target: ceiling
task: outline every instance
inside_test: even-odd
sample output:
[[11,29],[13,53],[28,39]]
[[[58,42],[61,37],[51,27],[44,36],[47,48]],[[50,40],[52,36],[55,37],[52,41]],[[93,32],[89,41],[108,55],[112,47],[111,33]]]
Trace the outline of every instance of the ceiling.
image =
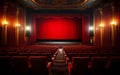
[[17,0],[21,5],[27,7],[32,8],[36,10],[43,9],[82,9],[80,10],[85,9],[93,8],[103,3],[105,1],[103,0]]

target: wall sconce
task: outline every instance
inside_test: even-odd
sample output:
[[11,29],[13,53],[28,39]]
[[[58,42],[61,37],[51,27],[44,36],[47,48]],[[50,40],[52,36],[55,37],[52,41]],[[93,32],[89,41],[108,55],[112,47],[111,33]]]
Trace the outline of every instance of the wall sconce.
[[98,26],[100,26],[100,28],[104,28],[104,24],[102,23]]
[[90,36],[93,37],[93,35],[94,27],[92,26],[89,27]]
[[93,26],[90,26],[89,29],[91,31],[95,30],[94,29]]
[[20,24],[15,24],[16,27],[20,27]]
[[89,27],[90,35],[90,44],[93,45],[93,33],[94,27],[92,26]]
[[2,37],[4,45],[7,45],[7,28],[8,22],[7,21],[3,21],[2,24],[3,25],[2,28],[3,26],[2,31],[2,36],[4,37]]
[[26,26],[26,36],[29,37],[30,37],[31,27],[30,26]]
[[117,23],[114,21],[113,20],[110,24],[112,25],[116,25]]
[[104,31],[104,24],[102,23],[98,26],[100,26],[100,44],[102,47],[103,43],[103,39],[104,35],[103,37],[104,33],[103,35]]
[[2,25],[4,26],[8,25],[8,22],[7,21],[3,21]]
[[111,36],[112,34],[111,38],[112,36],[112,46],[114,46],[115,41],[115,37],[116,33],[115,35],[116,30],[116,26],[115,17],[115,12],[114,14],[115,10],[114,4],[115,3],[111,2],[112,15],[112,22],[110,23],[112,26],[112,31]]
[[16,13],[16,20],[15,29],[16,41],[16,45],[19,45],[19,26],[20,28],[19,19],[19,8],[17,8]]
[[114,21],[113,21],[110,23],[112,27],[112,31],[111,36],[112,34],[111,38],[112,36],[112,46],[114,46],[115,40],[115,38],[116,26],[117,23]]
[[104,26],[103,21],[104,23],[103,16],[103,9],[101,8],[99,9],[100,17],[101,21],[100,19],[100,26],[99,24],[100,28],[100,44],[102,47],[103,43],[104,31]]
[[15,24],[15,29],[16,41],[16,45],[19,45],[19,30],[20,24],[16,23],[18,24]]
[[26,26],[26,31],[31,31],[31,27],[30,26]]
[[3,44],[6,45],[7,45],[7,27],[8,23],[6,19],[6,17],[7,5],[5,3],[4,7],[3,18],[2,26],[3,24],[2,32],[2,36]]

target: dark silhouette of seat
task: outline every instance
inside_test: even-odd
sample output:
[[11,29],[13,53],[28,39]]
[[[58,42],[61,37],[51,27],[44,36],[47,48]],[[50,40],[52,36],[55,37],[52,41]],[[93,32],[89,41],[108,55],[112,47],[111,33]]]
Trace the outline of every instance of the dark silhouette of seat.
[[10,56],[0,56],[0,73],[3,75],[10,75],[11,73],[11,60]]
[[47,56],[47,61],[50,62],[52,57],[52,54],[50,53],[41,53],[41,56]]
[[88,67],[89,57],[73,57],[72,60],[72,66],[71,71],[71,75],[86,75],[88,72]]
[[48,61],[47,63],[47,57],[45,56],[30,56],[31,70],[32,75],[48,75],[48,70],[47,65]]
[[28,58],[27,56],[13,56],[12,59],[12,65],[13,75],[29,75],[29,71]]
[[109,60],[108,67],[108,74],[115,75],[120,75],[120,56],[111,56]]
[[72,57],[78,57],[80,55],[76,53],[68,53],[69,62],[73,61],[72,60]]
[[91,71],[91,75],[106,75],[106,64],[108,60],[108,58],[106,57],[101,57],[97,56],[99,57],[95,56],[97,57],[92,57],[90,63],[92,63],[88,65],[92,67],[89,67]]

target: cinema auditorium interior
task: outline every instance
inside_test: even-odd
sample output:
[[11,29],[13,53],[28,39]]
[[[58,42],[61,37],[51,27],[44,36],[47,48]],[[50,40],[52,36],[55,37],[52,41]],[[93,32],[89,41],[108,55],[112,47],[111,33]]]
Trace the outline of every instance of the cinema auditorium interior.
[[120,75],[120,0],[0,0],[0,75]]

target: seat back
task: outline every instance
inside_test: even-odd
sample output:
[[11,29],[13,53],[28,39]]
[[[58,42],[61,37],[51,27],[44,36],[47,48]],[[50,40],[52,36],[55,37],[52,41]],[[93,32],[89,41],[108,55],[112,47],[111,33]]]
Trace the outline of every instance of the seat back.
[[73,68],[78,69],[80,69],[87,68],[89,60],[89,57],[74,57],[73,56],[72,61]]
[[106,64],[108,60],[108,58],[106,57],[92,57],[91,59],[92,65],[91,63],[92,74],[95,75],[93,74],[102,75],[100,74],[104,75],[106,71]]
[[71,71],[71,74],[73,75],[77,74],[75,75],[80,74],[85,75],[85,74],[87,71],[88,67],[89,57],[73,57],[72,60],[72,65],[73,67]]
[[113,69],[120,68],[120,56],[113,56],[111,57],[110,58],[110,63],[109,68]]
[[100,69],[105,68],[105,66],[107,62],[108,58],[106,57],[93,57],[91,58],[92,64],[92,68],[95,69]]
[[30,56],[31,67],[32,75],[48,75],[47,61],[47,57],[45,56]]
[[41,56],[47,56],[47,61],[49,61],[50,63],[52,56],[52,54],[50,53],[41,53]]
[[0,73],[4,75],[8,75],[11,74],[11,57],[9,56],[0,56]]
[[13,55],[12,60],[13,74],[16,75],[28,75],[29,73],[28,59],[28,57],[26,56],[14,56]]
[[109,62],[108,71],[109,69],[108,73],[109,71],[109,74],[116,74],[120,75],[120,56],[111,56]]
[[75,53],[68,53],[69,61],[71,62],[72,61],[72,57],[79,57],[79,54]]

